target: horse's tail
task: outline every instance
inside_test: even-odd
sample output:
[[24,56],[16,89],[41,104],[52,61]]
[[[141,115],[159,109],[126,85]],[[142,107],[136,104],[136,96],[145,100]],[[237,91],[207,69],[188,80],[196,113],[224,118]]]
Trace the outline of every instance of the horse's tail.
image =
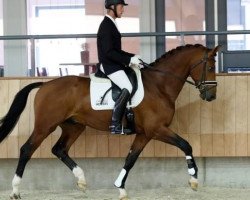
[[37,83],[32,83],[26,86],[21,90],[17,93],[12,103],[8,112],[0,121],[0,143],[2,142],[13,129],[15,126],[19,118],[25,107],[27,102],[28,96],[32,89],[39,87],[44,83],[42,82],[35,82]]

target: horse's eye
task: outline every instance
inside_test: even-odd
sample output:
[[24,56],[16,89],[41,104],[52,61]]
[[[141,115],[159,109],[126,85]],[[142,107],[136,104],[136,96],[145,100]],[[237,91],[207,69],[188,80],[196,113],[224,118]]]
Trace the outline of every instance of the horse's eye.
[[215,68],[211,66],[209,68],[208,66],[208,71],[213,72]]

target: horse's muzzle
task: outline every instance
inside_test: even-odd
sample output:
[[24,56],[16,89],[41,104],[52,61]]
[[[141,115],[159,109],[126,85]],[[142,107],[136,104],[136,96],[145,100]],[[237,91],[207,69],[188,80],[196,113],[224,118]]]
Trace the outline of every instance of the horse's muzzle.
[[216,94],[217,82],[215,81],[209,81],[209,82],[207,81],[200,85],[199,89],[200,93],[201,100],[202,99],[210,102],[211,101],[216,99]]

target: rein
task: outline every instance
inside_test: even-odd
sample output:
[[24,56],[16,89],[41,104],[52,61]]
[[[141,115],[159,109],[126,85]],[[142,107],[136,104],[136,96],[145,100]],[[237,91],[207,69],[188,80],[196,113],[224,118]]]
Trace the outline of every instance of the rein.
[[[142,66],[143,64],[144,68],[145,68],[155,72],[161,73],[165,75],[171,75],[177,79],[183,82],[186,82],[194,86],[196,86],[195,82],[187,80],[188,79],[184,79],[178,76],[171,72],[167,71],[162,71],[158,69],[156,69],[149,64],[140,59],[141,63]],[[201,63],[200,61],[198,64],[197,62],[197,66]]]

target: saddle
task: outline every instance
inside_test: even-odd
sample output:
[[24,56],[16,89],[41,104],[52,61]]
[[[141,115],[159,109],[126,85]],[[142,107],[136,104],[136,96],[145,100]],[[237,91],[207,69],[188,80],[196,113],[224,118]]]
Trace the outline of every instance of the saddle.
[[[119,96],[121,91],[119,87],[112,83],[110,79],[99,69],[96,73],[94,73],[90,74],[90,93],[91,107],[95,110],[111,110],[114,108],[115,102]],[[144,90],[140,70],[136,67],[130,67],[132,68],[127,68],[125,69],[131,83],[133,87],[132,94],[131,92],[131,97],[127,105],[127,107],[133,108],[139,105],[143,99],[144,95]]]

